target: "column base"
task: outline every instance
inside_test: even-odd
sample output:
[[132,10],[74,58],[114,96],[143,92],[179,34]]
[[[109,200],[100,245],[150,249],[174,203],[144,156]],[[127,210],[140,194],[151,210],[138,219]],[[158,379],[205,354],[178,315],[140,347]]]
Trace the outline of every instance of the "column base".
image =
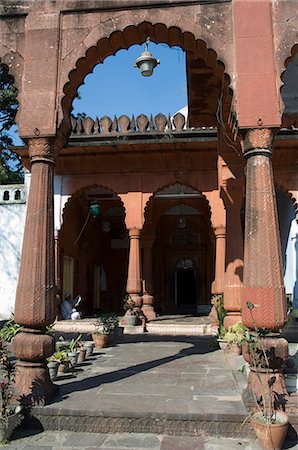
[[240,312],[228,312],[227,316],[224,319],[224,327],[226,331],[230,326],[234,325],[239,322],[242,322],[242,317]]
[[[260,410],[258,403],[262,401],[263,396],[267,397],[267,401],[271,402],[271,408],[273,412],[275,409],[283,411],[286,410],[286,405],[289,399],[289,395],[286,389],[284,375],[283,373],[277,370],[259,369],[251,369],[249,374],[247,387],[242,394],[243,402],[249,411],[256,412]],[[271,384],[270,388],[267,387]]]
[[156,317],[156,313],[153,307],[149,305],[145,305],[142,307],[142,311],[148,322],[149,321],[154,320]]
[[38,362],[19,361],[16,365],[15,384],[15,399],[23,405],[28,405],[32,406],[36,405],[45,404],[52,399],[58,394],[59,387],[52,382],[49,376],[49,372],[46,363]]
[[153,320],[156,318],[156,313],[154,309],[154,297],[146,292],[144,292],[143,295],[143,302],[142,311],[148,321]]

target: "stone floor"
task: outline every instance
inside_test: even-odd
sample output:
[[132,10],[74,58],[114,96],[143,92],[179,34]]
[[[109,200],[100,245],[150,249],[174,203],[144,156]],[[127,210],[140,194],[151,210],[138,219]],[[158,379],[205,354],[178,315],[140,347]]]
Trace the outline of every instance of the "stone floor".
[[[113,346],[103,349],[98,349],[93,357],[86,361],[72,373],[59,378],[56,383],[60,388],[59,395],[48,405],[35,407],[32,412],[40,429],[27,429],[33,424],[26,424],[24,428],[15,432],[10,445],[6,445],[5,449],[42,450],[55,450],[67,448],[92,450],[96,449],[181,450],[234,450],[238,449],[255,450],[260,449],[248,424],[241,425],[248,414],[241,400],[241,393],[246,383],[242,372],[243,360],[241,356],[229,355],[210,346],[212,336],[156,336],[143,334],[131,336],[125,335]],[[298,450],[298,442],[288,442],[283,447]]]
[[[261,450],[261,448],[254,439],[241,439],[210,437],[188,437],[159,435],[144,433],[120,433],[112,434],[67,432],[63,431],[57,432],[52,431],[36,432],[31,431],[15,434],[15,439],[8,445],[3,446],[5,450],[53,450],[76,449],[93,450],[97,449],[106,450]],[[290,447],[297,450],[298,446]],[[285,448],[291,448],[285,445]]]

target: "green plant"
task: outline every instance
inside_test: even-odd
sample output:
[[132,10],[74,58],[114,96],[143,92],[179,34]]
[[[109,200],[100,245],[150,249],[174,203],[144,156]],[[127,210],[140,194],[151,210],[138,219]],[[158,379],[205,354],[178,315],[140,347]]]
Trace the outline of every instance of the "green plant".
[[57,351],[47,359],[49,363],[51,361],[56,361],[62,363],[60,362],[69,361],[69,356],[68,358],[67,352],[59,350],[60,351]]
[[0,359],[1,371],[3,374],[3,378],[0,382],[0,418],[6,417],[14,413],[16,411],[11,406],[11,401],[13,394],[13,384],[14,380],[15,368],[13,364],[9,359],[6,344],[4,340],[0,340]]
[[0,331],[0,339],[2,339],[8,342],[11,342],[12,338],[21,331],[23,327],[20,325],[16,323],[15,323],[13,319],[11,319],[4,324]]
[[247,341],[247,337],[248,335],[249,329],[242,324],[241,322],[237,322],[237,323],[229,327],[227,331],[225,332],[224,339],[229,344],[236,344],[240,346],[245,342]]
[[126,312],[129,311],[131,315],[134,315],[134,309],[136,305],[135,301],[132,298],[129,294],[127,294],[124,299],[123,302],[123,307]]
[[[244,346],[249,356],[249,361],[251,370],[258,381],[258,394],[256,394],[253,385],[251,391],[254,398],[255,404],[261,414],[262,423],[267,424],[274,424],[277,420],[277,410],[285,408],[285,401],[283,396],[275,391],[275,384],[278,372],[284,362],[276,353],[276,348],[270,344],[270,338],[276,338],[276,334],[265,329],[254,326],[254,329],[246,329],[244,335],[243,340]],[[252,322],[255,323],[253,312],[255,305],[247,301],[246,306],[250,312]]]
[[110,334],[115,328],[117,325],[118,327],[119,321],[117,315],[113,313],[107,313],[100,315],[98,318],[98,323],[96,333],[106,335]]
[[218,294],[213,297],[213,300],[218,320],[218,338],[223,339],[226,333],[226,331],[224,327],[224,319],[227,315],[227,311],[224,309],[224,305],[223,294]]
[[76,348],[81,347],[82,345],[81,341],[82,335],[81,333],[76,339],[72,339],[70,342],[69,346],[65,349],[69,352],[74,352]]

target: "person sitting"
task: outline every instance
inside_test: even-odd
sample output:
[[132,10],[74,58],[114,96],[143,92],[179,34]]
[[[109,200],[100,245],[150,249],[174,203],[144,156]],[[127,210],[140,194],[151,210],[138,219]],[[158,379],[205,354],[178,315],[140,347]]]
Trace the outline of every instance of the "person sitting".
[[81,318],[81,314],[76,308],[78,307],[82,300],[80,295],[78,295],[73,301],[71,298],[71,294],[67,291],[64,295],[64,300],[61,305],[60,308],[61,316],[63,320],[80,320]]

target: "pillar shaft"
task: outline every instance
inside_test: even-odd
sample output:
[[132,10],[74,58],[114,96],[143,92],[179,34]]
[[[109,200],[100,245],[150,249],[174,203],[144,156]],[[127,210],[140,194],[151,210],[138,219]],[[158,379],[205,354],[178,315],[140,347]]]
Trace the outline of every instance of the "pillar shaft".
[[53,214],[53,180],[54,160],[53,151],[49,140],[45,138],[29,139],[28,145],[31,162],[31,181],[28,202],[20,270],[16,296],[15,313],[15,321],[24,327],[23,332],[17,335],[13,341],[13,352],[18,359],[15,384],[17,394],[22,395],[26,403],[30,403],[51,397],[56,390],[49,377],[46,360],[54,351],[54,339],[49,335],[45,334],[46,327],[54,322],[55,316],[54,237]]
[[143,276],[144,280],[143,291],[143,305],[142,310],[146,318],[149,320],[156,318],[156,314],[154,308],[153,284],[152,267],[152,254],[153,238],[148,238],[146,237],[142,239],[143,243]]
[[225,236],[226,230],[224,226],[219,226],[214,229],[216,244],[215,267],[215,278],[212,284],[212,294],[222,294],[224,289],[224,284],[225,262],[225,256],[226,234]]
[[227,215],[226,232],[226,267],[224,279],[224,305],[225,309],[228,313],[225,319],[225,326],[226,330],[231,325],[242,320],[241,315],[241,308],[243,289],[243,235],[241,221],[241,209],[243,197],[243,183],[235,180],[229,180],[228,184],[223,195],[225,203]]
[[129,237],[130,241],[129,254],[128,273],[126,290],[128,294],[132,297],[136,304],[136,307],[139,308],[142,306],[142,299],[141,295],[142,291],[141,266],[140,238],[140,229],[136,228],[129,229]]
[[[245,155],[247,159],[246,172],[246,204],[245,227],[244,260],[244,282],[242,308],[243,323],[250,328],[258,327],[273,330],[279,329],[286,323],[286,303],[282,272],[280,239],[271,159],[272,143],[274,135],[273,131],[269,129],[253,129],[247,131],[244,143]],[[247,306],[247,302],[254,303],[253,318],[251,311]]]

